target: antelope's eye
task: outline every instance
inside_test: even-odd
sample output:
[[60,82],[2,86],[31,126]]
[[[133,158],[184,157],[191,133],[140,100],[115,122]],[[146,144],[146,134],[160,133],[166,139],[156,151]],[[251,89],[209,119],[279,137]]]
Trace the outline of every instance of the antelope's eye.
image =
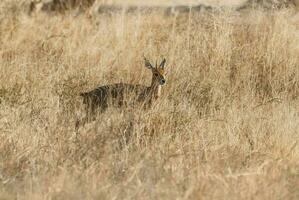
[[156,76],[158,76],[158,73],[153,74]]

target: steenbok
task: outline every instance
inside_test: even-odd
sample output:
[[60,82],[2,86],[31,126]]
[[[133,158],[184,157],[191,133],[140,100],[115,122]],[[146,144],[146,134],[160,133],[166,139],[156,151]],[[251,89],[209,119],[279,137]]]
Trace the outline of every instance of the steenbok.
[[81,93],[80,96],[83,97],[83,103],[85,106],[86,112],[88,117],[94,117],[97,112],[102,112],[106,110],[110,106],[118,107],[132,105],[140,105],[146,107],[150,107],[154,101],[155,101],[160,97],[161,93],[161,86],[166,83],[164,70],[166,62],[165,57],[158,66],[157,61],[155,66],[152,65],[148,59],[144,58],[145,63],[145,67],[151,70],[152,74],[152,78],[150,86],[138,85],[133,84],[121,83],[114,84],[101,86],[88,92]]

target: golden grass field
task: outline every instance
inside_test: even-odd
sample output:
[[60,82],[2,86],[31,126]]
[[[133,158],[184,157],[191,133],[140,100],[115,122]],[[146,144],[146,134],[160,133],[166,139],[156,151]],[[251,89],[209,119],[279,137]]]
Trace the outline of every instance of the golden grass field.
[[[240,13],[232,10],[220,10],[213,12],[197,12],[167,15],[162,13],[97,15],[82,14],[75,17],[71,12],[63,14],[36,13],[30,17],[23,12],[20,0],[5,0],[0,2],[0,199],[135,199],[270,199],[274,200],[299,199],[299,19],[292,8],[270,11],[249,10]],[[150,109],[110,108],[94,121],[80,127],[77,136],[74,130],[76,120],[84,115],[80,93],[102,85],[121,82],[150,85],[151,73],[144,67],[143,54],[153,61],[166,57],[167,84],[163,87],[162,96]]]

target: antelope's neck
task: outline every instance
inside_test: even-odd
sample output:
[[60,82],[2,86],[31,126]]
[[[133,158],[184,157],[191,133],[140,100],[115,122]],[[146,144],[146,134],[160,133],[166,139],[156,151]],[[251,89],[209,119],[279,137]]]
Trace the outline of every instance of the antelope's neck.
[[152,96],[152,98],[157,99],[161,96],[161,86],[155,78],[153,75],[151,84],[150,88],[150,92]]

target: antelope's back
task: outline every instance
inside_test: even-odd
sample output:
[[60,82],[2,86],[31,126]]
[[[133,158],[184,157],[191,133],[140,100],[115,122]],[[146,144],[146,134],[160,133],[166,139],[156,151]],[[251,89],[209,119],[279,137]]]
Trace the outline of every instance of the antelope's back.
[[83,97],[83,103],[86,104],[91,105],[108,106],[109,102],[114,103],[121,105],[126,101],[134,101],[142,99],[143,96],[146,96],[147,90],[148,92],[148,87],[141,85],[136,85],[121,83],[117,84],[109,85],[102,86],[88,92],[83,93],[79,94]]

